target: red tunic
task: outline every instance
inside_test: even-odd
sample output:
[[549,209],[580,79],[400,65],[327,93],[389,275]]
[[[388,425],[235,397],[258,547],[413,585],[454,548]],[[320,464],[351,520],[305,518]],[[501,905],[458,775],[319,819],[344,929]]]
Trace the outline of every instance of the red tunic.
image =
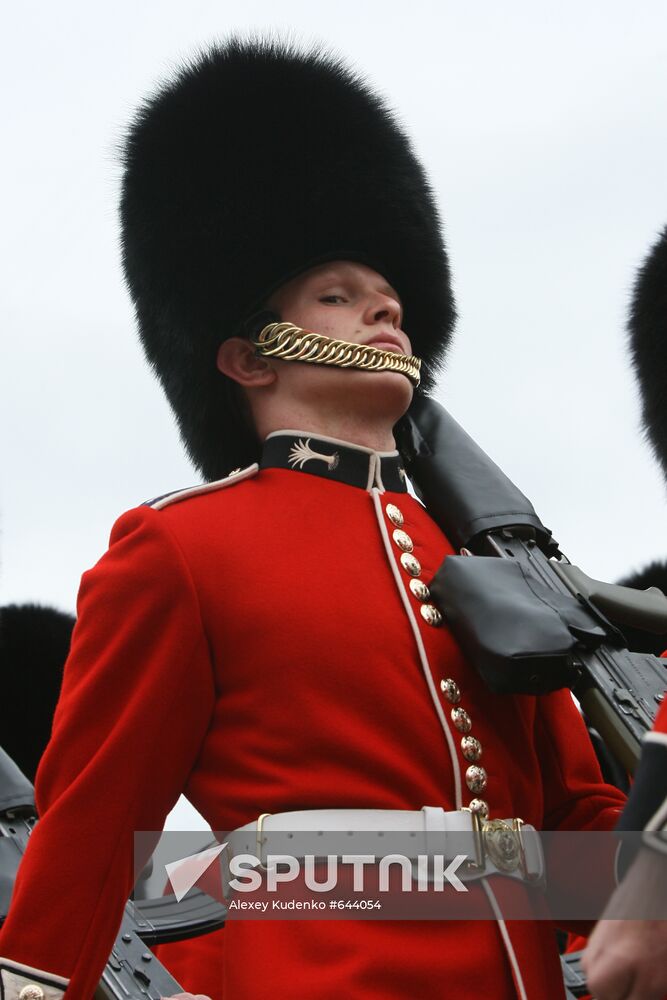
[[[132,833],[159,828],[182,791],[215,829],[230,830],[268,812],[330,807],[420,809],[424,804],[458,809],[472,798],[465,785],[466,762],[439,681],[454,678],[482,748],[491,816],[514,817],[548,830],[614,827],[623,796],[603,783],[585,728],[567,690],[540,697],[492,695],[464,659],[446,626],[432,627],[421,616],[387,513],[387,504],[398,506],[426,582],[452,548],[418,501],[405,492],[394,459],[368,453],[354,449],[353,473],[307,459],[302,470],[269,468],[159,504],[132,509],[115,523],[108,553],[82,578],[76,630],[51,740],[36,781],[40,820],[20,870],[10,916],[0,936],[0,955],[69,979],[68,1000],[91,997],[110,949],[132,881]],[[563,996],[553,928],[548,922],[409,922],[237,921],[225,927],[218,970],[220,993],[237,1000],[265,995],[329,1000],[336,995],[383,999],[437,995],[552,998]],[[333,451],[330,442],[312,439],[312,449]],[[510,963],[521,970],[517,987]]]

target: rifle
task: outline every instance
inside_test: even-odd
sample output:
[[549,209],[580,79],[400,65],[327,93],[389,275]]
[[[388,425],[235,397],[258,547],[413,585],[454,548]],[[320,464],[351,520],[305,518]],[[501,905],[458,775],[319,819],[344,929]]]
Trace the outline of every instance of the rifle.
[[418,496],[460,555],[446,558],[429,587],[463,649],[493,692],[541,694],[568,686],[592,723],[625,769],[633,773],[640,755],[642,737],[652,724],[667,686],[667,660],[648,654],[631,652],[618,626],[630,625],[660,634],[667,633],[667,597],[656,588],[641,591],[593,580],[566,559],[549,529],[544,526],[528,499],[442,407],[425,397],[417,397],[400,427],[401,449]]
[[[180,985],[150,950],[150,946],[197,936],[216,929],[224,924],[226,909],[200,890],[192,890],[179,904],[173,896],[165,896],[155,900],[127,901],[118,934],[95,994],[96,1000],[156,1000],[183,992]],[[18,867],[37,819],[33,786],[5,751],[0,746],[0,927],[6,917]]]

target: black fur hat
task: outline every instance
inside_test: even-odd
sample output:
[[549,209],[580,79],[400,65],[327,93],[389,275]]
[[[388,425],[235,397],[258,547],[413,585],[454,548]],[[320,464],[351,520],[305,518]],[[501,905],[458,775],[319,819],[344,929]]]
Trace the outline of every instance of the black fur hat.
[[667,477],[667,226],[649,252],[638,272],[635,282],[628,323],[630,346],[634,367],[639,381],[642,400],[642,418],[645,431],[664,472]]
[[448,345],[455,316],[448,266],[438,215],[427,180],[403,130],[376,92],[335,57],[315,48],[305,53],[287,42],[233,39],[206,52],[184,67],[139,108],[126,135],[121,209],[123,261],[146,355],[159,377],[178,420],[187,451],[206,478],[213,479],[256,459],[258,445],[240,413],[234,385],[216,369],[216,350],[223,339],[232,336],[278,286],[310,267],[327,260],[350,259],[375,267],[397,290],[405,307],[404,327],[423,362],[423,388],[428,391]]
[[14,604],[0,607],[0,667],[2,671],[2,698],[0,702],[0,744],[29,779],[33,782],[37,767],[50,736],[54,712],[60,691],[64,665],[69,651],[72,632],[75,621],[74,617],[50,607],[33,604],[18,605]]

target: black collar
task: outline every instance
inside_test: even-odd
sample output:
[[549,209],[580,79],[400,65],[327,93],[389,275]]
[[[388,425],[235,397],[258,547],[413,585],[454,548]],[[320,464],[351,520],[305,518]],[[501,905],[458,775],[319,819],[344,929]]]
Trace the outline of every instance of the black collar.
[[399,493],[407,492],[406,478],[402,460],[398,452],[380,452],[333,438],[321,437],[305,432],[288,430],[271,433],[265,440],[259,469],[273,468],[292,469],[369,490],[373,487]]

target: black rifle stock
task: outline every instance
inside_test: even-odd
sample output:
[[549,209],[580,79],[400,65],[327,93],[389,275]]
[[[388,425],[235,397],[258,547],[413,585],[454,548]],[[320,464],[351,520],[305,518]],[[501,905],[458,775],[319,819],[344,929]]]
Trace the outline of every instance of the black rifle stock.
[[631,625],[661,634],[667,632],[667,598],[655,588],[644,592],[592,580],[565,558],[548,528],[543,525],[530,502],[440,405],[420,396],[401,426],[402,446],[416,491],[455,548],[465,554],[446,558],[430,587],[457,638],[490,687],[495,691],[538,694],[569,686],[613,753],[627,770],[634,771],[639,755],[642,736],[652,724],[667,685],[667,661],[651,655],[629,651],[617,625]]

